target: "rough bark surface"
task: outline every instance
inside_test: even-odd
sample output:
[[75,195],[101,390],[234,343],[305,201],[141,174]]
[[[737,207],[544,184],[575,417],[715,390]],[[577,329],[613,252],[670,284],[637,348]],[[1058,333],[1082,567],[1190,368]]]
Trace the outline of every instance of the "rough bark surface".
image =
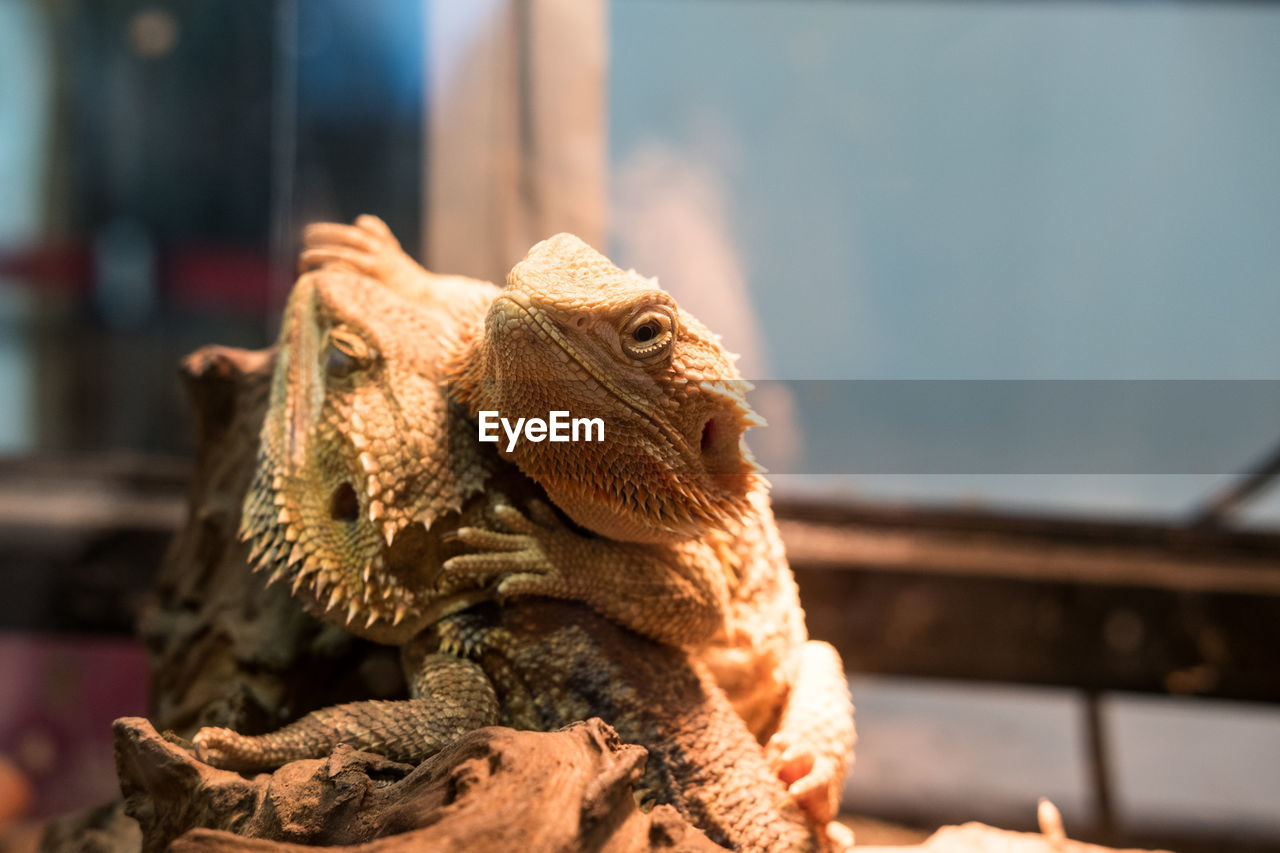
[[327,759],[293,761],[273,773],[249,778],[201,764],[185,749],[160,737],[145,719],[129,718],[116,722],[116,750],[126,811],[140,821],[146,853],[170,849],[190,851],[245,849],[283,851],[335,845],[361,851],[441,851],[529,849],[543,851],[714,851],[720,849],[666,806],[645,814],[638,809],[631,789],[644,767],[645,750],[621,743],[612,729],[597,719],[553,733],[521,732],[497,726],[473,731],[416,768],[339,745]]

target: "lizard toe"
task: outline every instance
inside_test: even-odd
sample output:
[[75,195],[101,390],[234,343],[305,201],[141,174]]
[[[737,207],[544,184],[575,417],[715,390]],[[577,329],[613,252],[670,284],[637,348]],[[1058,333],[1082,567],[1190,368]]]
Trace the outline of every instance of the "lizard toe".
[[528,516],[533,522],[547,528],[553,528],[561,526],[561,522],[555,511],[548,502],[537,499],[531,499],[528,504]]
[[380,240],[392,243],[398,247],[399,243],[389,227],[383,220],[373,214],[360,214],[355,221],[355,225],[361,229],[373,235]]
[[554,574],[546,569],[539,571],[524,571],[506,576],[498,583],[496,590],[500,603],[514,597],[518,597],[523,595],[552,594],[558,584],[558,580]]
[[527,550],[532,543],[528,536],[516,533],[506,533],[475,527],[462,527],[443,538],[448,542],[457,542],[468,547],[490,551],[512,552]]
[[364,275],[376,276],[378,271],[374,260],[360,252],[341,247],[319,247],[304,250],[299,257],[299,268],[303,271],[325,268],[339,268],[348,269]]
[[503,503],[491,506],[490,511],[496,521],[514,534],[532,535],[538,531],[538,526],[512,505]]
[[358,227],[341,223],[321,222],[308,225],[304,231],[304,248],[315,248],[346,247],[368,255],[376,255],[379,250],[378,241],[371,237],[367,231]]
[[788,791],[791,797],[803,811],[820,824],[830,821],[834,818],[838,810],[841,787],[831,768],[824,766],[823,762],[818,762],[809,772],[788,785]]
[[539,576],[547,571],[545,563],[535,551],[512,551],[486,552],[456,556],[444,561],[442,568],[447,574],[458,575],[494,575],[503,574],[515,577],[522,575]]
[[855,848],[855,835],[851,829],[838,821],[832,820],[827,823],[824,832],[830,853],[847,853]]

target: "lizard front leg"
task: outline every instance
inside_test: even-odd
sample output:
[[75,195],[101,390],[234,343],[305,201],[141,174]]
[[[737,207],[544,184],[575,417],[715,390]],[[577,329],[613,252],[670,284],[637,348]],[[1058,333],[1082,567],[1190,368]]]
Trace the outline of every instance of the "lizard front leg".
[[328,266],[343,267],[370,277],[402,292],[424,279],[430,278],[430,274],[405,253],[397,240],[383,221],[377,217],[365,214],[358,217],[352,225],[324,222],[311,224],[304,230],[304,249],[299,258],[299,273]]
[[365,214],[358,217],[352,225],[324,222],[308,225],[304,233],[304,249],[299,258],[299,273],[326,268],[350,270],[375,280],[416,304],[435,304],[459,317],[471,315],[464,307],[479,302],[485,305],[499,292],[492,284],[460,276],[442,275],[429,272],[406,253],[385,223],[377,217]]
[[501,599],[533,595],[582,601],[604,617],[657,641],[678,646],[696,646],[722,631],[728,606],[727,580],[722,564],[711,549],[694,540],[671,546],[642,545],[584,536],[567,527],[544,502],[530,501],[528,516],[500,499],[487,508],[497,530],[474,526],[459,528],[451,538],[478,551],[453,557],[443,563],[444,572],[455,577],[497,578],[495,589]]
[[820,825],[831,822],[836,814],[855,739],[853,712],[842,662],[835,649],[825,642],[809,641],[795,648],[793,671],[797,674],[788,694],[777,730],[766,743],[766,755],[779,777],[788,785],[792,798]]
[[414,697],[408,700],[355,702],[317,710],[274,732],[257,736],[245,736],[226,728],[204,727],[193,737],[198,757],[211,765],[231,770],[248,771],[271,769],[297,759],[323,757],[341,742],[397,760],[416,763],[435,753],[462,734],[498,722],[498,700],[489,678],[476,663],[448,655],[437,654],[426,657],[411,680]]

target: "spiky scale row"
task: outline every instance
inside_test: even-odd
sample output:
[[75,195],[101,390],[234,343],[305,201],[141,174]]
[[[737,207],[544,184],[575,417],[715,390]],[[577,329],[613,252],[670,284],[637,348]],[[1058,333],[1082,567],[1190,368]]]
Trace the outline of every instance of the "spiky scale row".
[[[286,491],[264,488],[267,477],[260,473],[246,497],[240,536],[251,543],[249,561],[254,572],[268,572],[267,586],[292,578],[291,593],[297,595],[303,588],[309,588],[314,599],[323,604],[325,611],[341,611],[345,624],[369,627],[382,619],[399,625],[409,610],[408,590],[402,588],[391,578],[374,579],[382,564],[382,556],[378,555],[360,571],[362,582],[354,593],[335,560],[317,555],[312,548],[312,540],[304,536],[293,512],[288,509]],[[285,477],[274,475],[270,477],[272,486],[285,484]],[[264,459],[260,461],[261,473],[270,470],[270,460]]]

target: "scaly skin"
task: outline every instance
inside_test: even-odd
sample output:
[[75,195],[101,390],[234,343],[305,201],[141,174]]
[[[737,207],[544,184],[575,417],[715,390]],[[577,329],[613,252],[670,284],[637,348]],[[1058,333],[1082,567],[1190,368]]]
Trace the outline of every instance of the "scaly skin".
[[450,654],[429,654],[414,667],[410,700],[355,702],[314,711],[295,722],[265,736],[244,736],[226,728],[206,727],[198,733],[195,740],[202,761],[227,769],[250,771],[274,768],[290,761],[328,754],[339,743],[350,743],[396,760],[416,763],[426,759],[468,731],[499,722],[499,705],[491,679],[477,664]]
[[[798,801],[819,821],[833,814],[853,734],[851,712],[838,657],[827,645],[806,642],[802,614],[768,508],[766,488],[739,439],[754,417],[741,395],[745,389],[716,339],[645,280],[630,274],[628,289],[637,283],[672,320],[672,358],[644,353],[643,363],[675,365],[678,375],[659,375],[661,394],[638,398],[615,394],[597,406],[599,370],[612,366],[587,351],[562,348],[543,388],[587,390],[590,417],[611,403],[605,435],[648,457],[648,468],[617,471],[599,458],[562,468],[515,455],[564,512],[595,532],[635,542],[587,539],[572,532],[484,446],[461,447],[475,428],[438,396],[401,397],[398,386],[408,374],[432,383],[440,378],[439,352],[450,348],[462,370],[456,389],[474,408],[484,376],[482,317],[496,290],[479,282],[430,275],[406,257],[379,220],[363,216],[356,226],[324,225],[309,229],[302,278],[291,300],[280,345],[295,358],[281,361],[263,439],[261,475],[246,503],[244,534],[257,544],[258,565],[289,581],[314,613],[373,639],[402,644],[428,623],[477,600],[466,579],[494,575],[497,596],[546,595],[582,600],[610,619],[669,643],[700,646],[702,663],[724,687]],[[593,329],[608,328],[608,301],[592,301],[593,286],[624,274],[581,244],[565,236],[538,246],[512,274],[512,294],[523,271],[543,283],[564,280],[565,247],[572,267],[568,289],[579,307],[602,312]],[[357,519],[329,519],[342,483],[358,483],[373,468],[384,491],[357,492]],[[386,412],[372,466],[363,457],[371,442],[361,439],[380,404]],[[454,557],[436,572],[448,538],[486,551]],[[733,584],[730,627],[720,629],[726,569]],[[318,519],[346,535],[314,535],[298,518]],[[445,487],[424,494],[424,472],[446,472]],[[493,500],[475,496],[475,478],[489,479]],[[408,590],[400,598],[384,593],[388,575]],[[553,393],[536,415],[567,406]],[[637,417],[636,403],[655,404],[649,418]],[[369,289],[369,277],[387,287],[381,297]],[[579,372],[580,380],[565,383],[566,365]],[[489,387],[520,387],[521,382],[489,382]],[[536,347],[525,368],[539,366]],[[613,386],[630,391],[630,376]],[[307,362],[315,373],[299,380]],[[387,538],[387,517],[397,526]]]
[[[376,640],[404,645],[414,636],[439,637],[423,627],[483,602],[496,592],[440,574],[440,564],[459,547],[458,527],[479,531],[490,515],[511,525],[538,525],[540,544],[552,550],[570,578],[591,577],[586,566],[610,561],[626,570],[634,593],[676,605],[674,625],[667,623],[669,608],[656,615],[657,626],[682,638],[719,631],[725,598],[723,583],[708,596],[704,576],[690,559],[657,558],[660,548],[582,537],[555,516],[534,484],[495,455],[432,457],[432,445],[449,448],[440,425],[414,423],[406,414],[425,411],[444,424],[466,415],[437,392],[433,368],[398,348],[407,339],[439,340],[447,318],[353,272],[332,269],[303,275],[291,297],[284,321],[267,416],[261,434],[258,476],[244,502],[242,533],[253,542],[255,569],[273,571],[315,615]],[[613,701],[596,691],[541,723],[524,718],[533,727],[595,716],[619,720],[633,742],[650,745],[673,766],[648,784],[651,797],[681,804],[688,815],[747,850],[817,849],[810,830],[750,736],[721,739],[717,732],[746,732],[717,689],[683,693],[681,707],[647,701],[690,683],[684,654],[629,633],[577,603],[577,621],[545,620],[526,630],[528,650],[485,640],[476,649],[511,649],[529,667],[563,627],[580,623],[577,661],[548,657],[525,681],[541,687],[543,702],[560,702],[588,659],[594,625],[614,657],[599,664],[614,673],[637,671],[637,657],[651,656],[645,682],[611,677],[621,698]],[[510,719],[511,697],[499,698],[486,670],[454,644],[407,663],[412,699],[399,702],[359,702],[318,710],[267,736],[245,736],[223,728],[203,728],[194,738],[197,754],[214,765],[243,770],[268,769],[298,758],[324,756],[340,741],[408,761],[421,760],[469,729]],[[588,600],[594,586],[556,588]],[[707,560],[719,559],[710,547],[693,543],[680,548],[702,550]],[[506,683],[521,676],[518,664],[502,669]],[[720,783],[719,765],[741,765]],[[606,613],[620,585],[609,581]],[[520,611],[524,601],[509,603],[498,612]],[[546,672],[557,672],[561,685],[552,687]],[[370,306],[367,322],[352,312]],[[478,483],[499,497],[476,493]],[[537,590],[537,573],[525,580]]]
[[485,605],[445,618],[404,649],[406,670],[425,674],[414,686],[414,699],[398,702],[360,702],[317,711],[270,735],[246,738],[224,729],[205,729],[196,737],[203,759],[249,771],[274,767],[289,759],[325,754],[341,741],[407,761],[420,761],[469,727],[502,724],[525,730],[550,731],[597,715],[614,727],[623,742],[644,745],[650,753],[636,794],[646,801],[668,803],[717,842],[739,851],[795,853],[825,849],[825,841],[791,798],[743,722],[710,677],[686,651],[635,636],[579,603],[532,598],[502,606]]

